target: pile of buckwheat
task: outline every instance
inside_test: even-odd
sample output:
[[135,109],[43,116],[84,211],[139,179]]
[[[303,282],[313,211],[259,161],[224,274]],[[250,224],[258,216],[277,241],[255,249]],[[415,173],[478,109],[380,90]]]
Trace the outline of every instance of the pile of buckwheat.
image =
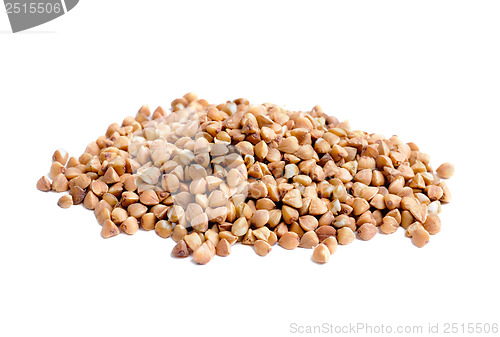
[[348,123],[326,115],[318,105],[308,112],[289,111],[273,104],[252,105],[244,98],[217,105],[210,104],[191,92],[172,102],[172,111],[169,115],[161,106],[152,113],[147,105],[143,106],[135,117],[126,117],[121,124],[111,124],[105,134],[89,144],[80,158],[71,157],[61,149],[54,153],[49,179],[44,176],[36,183],[40,191],[70,192],[60,198],[58,204],[63,208],[79,204],[93,211],[102,228],[101,235],[106,239],[122,232],[131,235],[141,228],[146,231],[154,230],[162,238],[172,237],[176,244],[172,252],[173,257],[186,257],[192,254],[195,262],[206,265],[215,255],[227,256],[236,242],[252,245],[258,255],[266,256],[276,243],[286,249],[313,248],[312,260],[324,264],[336,250],[337,244],[346,245],[355,239],[370,240],[378,233],[392,234],[401,226],[417,248],[428,244],[430,236],[439,232],[441,204],[451,202],[450,190],[441,178],[450,178],[455,170],[450,163],[442,164],[434,173],[430,165],[430,158],[413,143],[404,143],[396,136],[387,139],[380,135],[359,131],[352,131]]

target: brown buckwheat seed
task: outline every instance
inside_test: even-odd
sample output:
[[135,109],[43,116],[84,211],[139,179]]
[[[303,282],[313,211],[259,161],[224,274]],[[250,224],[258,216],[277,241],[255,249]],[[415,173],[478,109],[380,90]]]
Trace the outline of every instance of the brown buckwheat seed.
[[215,255],[229,256],[232,244],[252,245],[257,255],[266,256],[276,243],[286,249],[300,247],[313,249],[312,259],[319,263],[326,263],[339,245],[349,244],[357,237],[362,240],[371,240],[379,231],[386,234],[394,233],[401,226],[417,247],[423,247],[441,228],[440,213],[443,205],[451,201],[451,192],[445,181],[454,174],[454,166],[449,163],[442,164],[434,172],[429,156],[421,151],[415,143],[406,143],[397,136],[389,137],[352,129],[349,123],[327,115],[318,105],[307,111],[294,111],[272,104],[251,104],[244,97],[213,105],[192,92],[171,101],[171,112],[161,106],[153,110],[144,104],[133,116],[125,117],[121,123],[113,123],[103,130],[103,135],[89,143],[82,155],[72,157],[64,150],[54,151],[48,174],[37,181],[36,186],[39,191],[70,192],[59,199],[58,204],[64,208],[80,204],[94,211],[98,223],[102,225],[101,235],[106,239],[120,233],[135,234],[140,226],[146,231],[154,231],[162,238],[171,237],[177,243],[172,252],[173,257],[186,257],[192,254],[197,264],[207,264]]

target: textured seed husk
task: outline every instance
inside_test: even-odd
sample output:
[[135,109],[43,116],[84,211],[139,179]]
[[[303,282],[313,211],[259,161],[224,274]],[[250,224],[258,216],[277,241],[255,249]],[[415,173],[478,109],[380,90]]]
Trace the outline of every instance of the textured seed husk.
[[49,174],[49,177],[53,179],[59,174],[64,174],[66,170],[64,166],[58,162],[54,162],[51,166]]
[[429,242],[430,238],[429,233],[423,228],[417,228],[413,233],[411,239],[413,244],[418,247],[420,248],[424,246]]
[[67,191],[69,187],[67,178],[66,178],[64,174],[60,173],[62,174],[58,174],[54,179],[52,183],[52,190],[56,192],[63,192]]
[[425,229],[430,235],[434,235],[438,233],[440,231],[441,227],[441,222],[439,216],[435,214],[432,214],[427,217],[426,221],[422,224]]
[[386,213],[386,216],[389,216],[394,218],[399,225],[401,222],[401,211],[400,213],[399,209],[395,209]]
[[376,210],[372,212],[372,215],[375,220],[375,224],[376,226],[380,226],[382,223],[383,219],[383,215],[381,211],[380,210]]
[[440,199],[441,202],[447,203],[451,202],[452,197],[451,194],[451,193],[447,185],[444,181],[443,181],[438,184],[438,185],[443,191],[443,195]]
[[278,242],[279,245],[286,249],[291,250],[295,249],[299,245],[300,241],[300,239],[296,232],[288,232],[281,236],[281,237]]
[[[222,184],[223,180],[217,177],[213,176],[206,176],[205,179],[207,183],[207,187],[209,191],[213,191],[218,188]],[[226,178],[230,187],[234,187],[233,186],[229,184],[229,176],[235,174],[234,172],[236,172],[239,176],[240,172],[235,169],[232,169],[228,174]]]
[[173,193],[178,191],[178,190],[180,186],[179,178],[174,174],[167,174],[165,181],[164,179],[165,184],[164,188],[169,192]]
[[370,205],[369,204],[365,199],[359,198],[355,198],[353,202],[353,211],[354,215],[360,215],[370,209]]
[[141,226],[144,230],[149,231],[154,229],[156,224],[156,215],[155,217],[154,213],[146,213],[141,217],[141,221],[140,222]]
[[280,222],[282,217],[282,211],[279,209],[275,209],[270,211],[269,212],[269,218],[268,223],[271,228],[273,228],[277,226]]
[[278,240],[278,238],[276,234],[276,233],[271,231],[269,235],[268,240],[267,240],[270,245],[272,246],[276,244]]
[[370,205],[378,209],[382,210],[386,208],[384,197],[384,196],[380,194],[376,194],[372,199],[370,203]]
[[210,249],[207,243],[202,243],[198,248],[194,250],[193,254],[193,258],[194,262],[199,263],[197,264],[203,265],[207,264],[212,258],[212,254]]
[[305,232],[302,228],[298,223],[299,222],[292,222],[294,223],[290,224],[289,229],[290,232],[295,232],[299,237],[299,238],[303,236]]
[[208,207],[203,214],[207,215],[208,216],[208,220],[214,222],[221,223],[225,222],[226,219],[228,214],[228,211],[227,207],[223,206],[222,207],[212,208]]
[[433,185],[429,185],[431,186],[427,186],[426,191],[427,195],[431,201],[435,201],[441,199],[441,198],[443,195],[443,191],[441,187]]
[[[146,169],[139,175],[139,178],[147,184],[155,185],[158,182],[161,175],[161,174],[160,170],[156,167],[150,167]],[[107,182],[106,177],[105,178],[105,182]]]
[[185,214],[186,215],[186,219],[189,223],[190,222],[197,216],[203,213],[204,212],[202,207],[199,204],[195,203],[190,203],[187,207]]
[[257,200],[256,205],[256,209],[259,210],[265,210],[270,211],[276,208],[276,204],[270,199],[268,198],[265,198]]
[[405,236],[411,238],[416,230],[422,228],[423,230],[423,225],[419,222],[414,222],[407,228],[405,232]]
[[300,226],[305,230],[303,231],[312,231],[316,230],[317,227],[318,229],[318,221],[314,216],[308,215],[304,215],[306,216],[302,216],[299,218],[299,222]]
[[126,210],[122,208],[115,208],[111,213],[111,217],[112,221],[116,224],[119,224],[125,221],[129,216]]
[[70,157],[66,165],[67,168],[75,167],[81,164],[80,163],[75,157]]
[[139,224],[137,218],[133,217],[129,217],[123,221],[120,226],[120,229],[127,234],[131,235],[135,234],[138,230],[139,228]]
[[427,210],[427,206],[423,204],[419,204],[421,205],[412,206],[409,210],[415,219],[420,222],[423,223],[425,222],[428,214]]
[[172,250],[172,256],[175,257],[181,258],[188,257],[190,254],[188,247],[184,241],[182,240],[178,242],[177,243]]
[[300,194],[300,190],[294,189],[285,194],[285,195],[282,200],[284,204],[295,208],[299,208],[302,207],[302,198]]
[[63,195],[58,201],[58,205],[62,208],[68,208],[72,206],[73,204],[72,197],[69,195]]
[[367,211],[366,212],[359,216],[357,222],[356,220],[356,225],[358,226],[362,226],[363,224],[368,223],[375,225],[377,224],[377,223],[372,213],[373,212]]
[[222,239],[226,239],[231,245],[235,244],[238,240],[238,236],[233,235],[230,231],[226,230],[221,230],[219,234],[219,237],[222,241]]
[[329,236],[331,237],[327,237],[324,241],[323,239],[322,244],[326,245],[330,252],[330,254],[334,254],[337,249],[338,245],[337,239],[333,236]]
[[214,208],[219,207],[226,205],[226,204],[228,200],[226,195],[220,190],[214,190],[210,195],[208,198],[209,206],[210,207]]
[[140,194],[140,199],[139,199],[142,204],[149,206],[157,205],[160,202],[158,196],[156,192],[152,190],[147,190]]
[[404,211],[401,212],[401,224],[399,225],[405,229],[406,229],[414,222],[414,218],[413,217],[409,211],[404,210]]
[[189,248],[193,251],[197,251],[195,250],[200,247],[202,243],[200,236],[196,233],[193,232],[193,233],[186,235],[183,239],[186,243]]
[[335,236],[337,232],[335,228],[331,226],[319,226],[315,231],[317,235],[320,242],[324,241],[327,237],[334,236]]
[[113,195],[109,193],[105,193],[102,197],[102,200],[105,200],[111,207],[115,207],[118,203],[118,199]]
[[101,196],[105,193],[107,193],[109,188],[105,182],[101,180],[94,180],[90,185],[90,189],[95,195],[100,197]]
[[253,230],[252,232],[256,239],[265,241],[267,242],[269,238],[271,232],[268,227],[266,227],[264,226]]
[[327,246],[323,244],[319,244],[314,250],[313,253],[312,258],[314,262],[323,264],[328,262],[330,258],[330,252]]
[[296,137],[292,136],[284,139],[282,141],[279,145],[278,150],[285,153],[295,153],[300,147],[299,143]]
[[283,177],[289,179],[299,174],[299,168],[294,164],[289,164],[284,166],[284,173]]
[[171,236],[174,241],[177,242],[181,241],[188,233],[187,229],[183,226],[179,224],[174,227],[174,228]]
[[364,199],[368,201],[372,200],[377,194],[379,190],[378,189],[377,187],[371,186],[372,187],[367,187],[362,191],[361,196]]
[[382,223],[379,227],[381,232],[385,234],[391,234],[395,232],[396,232],[399,227],[399,225],[397,221],[394,217],[386,215],[383,219]]
[[91,184],[92,180],[89,176],[85,174],[82,174],[77,177],[73,179],[69,183],[73,182],[74,186],[77,186],[85,190]]
[[[85,173],[86,171],[85,165],[77,165],[79,166],[71,167],[69,168],[64,171],[64,176],[69,180],[73,179]],[[89,173],[96,173],[94,172],[90,172],[89,170]]]
[[241,241],[242,244],[249,245],[253,245],[257,239],[256,238],[253,233],[253,231],[252,229],[248,229],[247,233],[244,236]]
[[[67,179],[70,180],[75,178],[85,173],[86,172],[86,168],[85,165],[78,165],[78,166],[71,168],[67,168],[64,173]],[[89,171],[88,173],[97,173],[95,172]]]
[[400,203],[402,199],[400,196],[393,194],[388,194],[384,196],[384,201],[387,208],[387,209],[392,210],[400,207]]
[[323,226],[332,225],[334,221],[335,217],[331,211],[328,211],[328,212],[322,215],[319,220],[318,223],[319,226]]
[[67,161],[68,161],[69,155],[66,150],[60,149],[54,152],[52,159],[55,162],[57,162],[62,165],[66,165]]
[[308,249],[316,247],[319,243],[319,240],[317,234],[313,231],[307,231],[300,239],[299,247],[304,248],[308,248]]
[[436,200],[434,201],[433,201],[427,205],[428,207],[428,211],[429,215],[432,214],[439,214],[441,211],[441,202],[437,200]]
[[267,142],[261,141],[257,144],[256,144],[254,149],[256,157],[262,160],[266,157],[269,151],[269,149],[266,143]]
[[234,223],[231,228],[231,233],[236,236],[242,236],[246,234],[249,228],[249,225],[246,219],[247,218],[242,217],[242,218],[237,219]]
[[250,184],[248,188],[249,193],[254,199],[258,199],[266,197],[268,194],[268,190],[266,186],[263,182],[262,183],[261,181]]
[[454,173],[454,166],[450,163],[443,163],[436,169],[436,173],[442,178],[444,179],[448,179],[452,177]]
[[325,204],[321,199],[317,198],[313,198],[311,201],[309,208],[309,213],[312,215],[321,215],[325,214],[328,210],[327,206]]
[[47,192],[51,190],[52,189],[52,185],[50,181],[47,177],[43,176],[38,181],[36,186],[38,190],[45,192]]
[[365,169],[358,171],[354,177],[354,180],[362,183],[366,185],[368,185],[371,183],[373,174],[371,169]]
[[81,204],[84,200],[86,196],[86,193],[84,189],[83,189],[78,186],[74,186],[70,189],[69,193],[71,196],[73,200],[73,204],[76,205]]
[[124,187],[127,191],[132,191],[132,192],[137,190],[136,178],[134,176],[130,175],[123,179],[123,183]]
[[193,218],[190,222],[190,224],[193,228],[194,229],[200,232],[205,232],[208,228],[209,222],[209,218],[207,214],[205,213],[201,213]]
[[229,149],[227,145],[223,143],[214,143],[216,144],[212,144],[210,151],[210,152],[212,156],[222,156],[228,153],[229,151]]
[[355,235],[351,228],[347,227],[341,227],[337,232],[337,237],[338,243],[342,245],[346,245],[350,243],[355,240]]
[[119,234],[119,228],[110,220],[108,219],[104,221],[103,224],[101,232],[101,236],[104,238],[109,238],[115,236]]
[[339,214],[335,219],[332,224],[334,226],[337,228],[341,228],[347,226],[349,226],[350,221],[350,217],[348,215],[344,214]]
[[127,191],[122,193],[122,197],[120,202],[123,207],[127,207],[130,206],[130,205],[138,202],[140,198],[139,197],[136,193],[129,191]]
[[141,218],[148,210],[149,209],[145,206],[139,203],[134,203],[136,204],[129,205],[127,209],[128,213],[132,216],[137,218]]
[[384,185],[386,179],[385,178],[382,172],[378,171],[373,171],[372,182],[371,184],[374,186],[380,186]]
[[[228,173],[226,178],[227,184],[230,187],[235,187],[239,185],[243,182],[243,177],[240,172],[236,169],[232,168]],[[212,184],[209,183],[209,188],[213,189],[218,187],[222,181],[222,180],[219,179],[219,181],[215,181],[211,179]]]
[[216,246],[220,240],[218,230],[216,226],[212,227],[214,228],[208,230],[204,233],[205,239],[205,241],[210,241]]
[[88,191],[83,202],[84,207],[90,210],[94,210],[97,205],[99,201],[99,199],[92,191]]
[[173,231],[173,227],[171,223],[171,222],[164,220],[159,220],[155,225],[155,230],[158,235],[159,236],[163,238],[169,238]]
[[263,240],[256,240],[253,246],[256,253],[260,256],[265,256],[270,253],[272,249],[271,245],[269,245],[269,243]]
[[240,152],[242,156],[248,155],[253,156],[254,154],[254,147],[250,142],[246,141],[242,141],[237,144],[236,147]]
[[216,248],[212,241],[208,240],[205,240],[204,243],[205,244],[208,246],[210,252],[211,260],[216,254]]
[[284,223],[283,222],[281,223],[275,227],[273,231],[275,232],[278,238],[279,238],[284,235],[284,234],[288,232],[288,226]]
[[284,205],[282,207],[282,216],[284,221],[289,224],[298,220],[299,216],[299,212],[295,209],[291,207]]
[[104,221],[108,219],[111,219],[111,214],[112,208],[106,201],[102,200],[98,202],[98,203],[94,210],[94,213],[99,224],[103,225]]
[[412,178],[409,184],[409,187],[417,189],[424,189],[425,187],[425,181],[423,178],[421,173],[418,173]]
[[219,256],[225,257],[231,254],[231,244],[225,239],[221,239],[216,246],[216,254]]
[[378,232],[378,228],[374,225],[370,223],[366,223],[364,224],[358,228],[357,233],[360,239],[367,241],[372,239],[377,233]]
[[258,228],[263,226],[267,224],[269,220],[269,211],[265,210],[258,210],[252,215],[251,222],[254,226]]
[[419,203],[418,199],[416,197],[410,196],[405,196],[407,197],[403,197],[400,203],[401,208],[404,210],[408,210],[408,211],[413,207],[417,206]]
[[112,184],[116,183],[120,181],[119,175],[117,173],[114,168],[111,167],[107,169],[107,170],[103,177],[103,182],[105,182],[107,184]]
[[87,164],[94,156],[89,153],[85,152],[78,158],[79,163],[84,165],[88,165]]
[[183,208],[181,206],[177,205],[172,205],[174,206],[171,206],[167,213],[167,216],[169,220],[173,222],[177,222],[184,218],[185,213]]

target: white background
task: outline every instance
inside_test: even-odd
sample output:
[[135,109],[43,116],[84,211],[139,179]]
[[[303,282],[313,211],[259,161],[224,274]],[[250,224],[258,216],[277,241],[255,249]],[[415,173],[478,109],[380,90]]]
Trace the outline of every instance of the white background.
[[[496,1],[224,1],[85,1],[57,20],[22,33],[11,34],[6,13],[0,13],[0,110],[1,116],[0,271],[0,336],[215,336],[290,336],[290,324],[311,325],[326,323],[341,325],[363,322],[398,326],[434,323],[500,322],[498,184],[498,115],[500,108],[500,3]],[[442,209],[442,231],[423,249],[414,247],[401,230],[390,236],[379,235],[369,242],[357,241],[338,250],[326,266],[310,262],[311,250],[286,251],[277,245],[265,259],[257,256],[250,247],[236,246],[228,258],[217,257],[206,267],[169,257],[173,241],[159,238],[153,231],[103,240],[93,214],[79,206],[64,210],[55,205],[59,196],[36,191],[36,180],[48,171],[53,151],[61,147],[78,157],[89,142],[105,132],[107,125],[134,114],[142,104],[169,106],[170,102],[190,90],[213,103],[245,96],[254,103],[273,102],[304,111],[319,103],[326,112],[350,121],[353,128],[401,137],[405,141],[413,141],[429,154],[434,167],[448,160],[456,165],[456,174],[449,182],[455,200]]]

